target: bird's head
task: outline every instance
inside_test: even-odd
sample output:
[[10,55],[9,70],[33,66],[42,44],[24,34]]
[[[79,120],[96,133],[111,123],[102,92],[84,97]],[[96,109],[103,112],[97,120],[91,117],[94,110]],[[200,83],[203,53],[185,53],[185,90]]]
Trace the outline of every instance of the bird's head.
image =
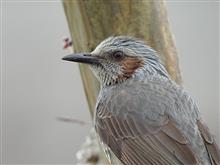
[[130,78],[134,77],[138,78],[142,78],[148,75],[154,74],[158,74],[162,76],[168,77],[167,71],[164,68],[154,50],[145,44],[146,43],[136,38],[125,36],[118,36],[116,37],[110,37],[101,42],[95,49],[95,50],[90,53],[83,53],[67,55],[62,59],[64,60],[77,62],[89,64],[93,72],[101,83],[103,85],[111,85],[123,82]]

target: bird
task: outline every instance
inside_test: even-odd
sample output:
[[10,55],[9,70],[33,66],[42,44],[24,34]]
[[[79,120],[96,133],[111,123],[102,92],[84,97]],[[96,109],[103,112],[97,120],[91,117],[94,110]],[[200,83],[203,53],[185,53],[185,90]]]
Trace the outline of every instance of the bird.
[[[202,164],[206,165],[210,164],[215,165],[220,165],[220,150],[214,136],[210,131],[202,117],[195,102],[184,88],[173,81],[167,71],[160,59],[156,51],[149,46],[144,40],[129,36],[111,36],[104,40],[90,53],[78,53],[65,56],[63,60],[88,64],[101,85],[96,105],[94,119],[94,126],[99,139],[111,162],[111,157],[116,157],[119,163],[127,165],[169,165],[176,164],[193,165]],[[115,164],[112,160],[112,164]]]

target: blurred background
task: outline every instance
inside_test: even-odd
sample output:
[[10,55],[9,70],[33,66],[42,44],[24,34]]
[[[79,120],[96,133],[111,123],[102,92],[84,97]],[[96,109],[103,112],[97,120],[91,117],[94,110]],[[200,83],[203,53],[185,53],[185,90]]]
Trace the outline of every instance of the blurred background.
[[[62,48],[62,40],[63,36],[70,36],[68,30],[66,18],[60,1],[14,1],[9,0],[1,2],[1,83],[2,87],[1,92],[1,160],[3,164],[76,164],[75,154],[82,144],[92,125],[77,64],[70,63],[60,60],[66,53]],[[171,29],[175,38],[176,43],[179,54],[179,60],[183,79],[185,87],[196,101],[204,118],[220,144],[220,123],[219,100],[219,1],[204,1],[192,2],[174,1],[167,1],[167,6]],[[89,124],[82,125],[62,122],[56,119],[59,117],[68,117],[81,120]]]

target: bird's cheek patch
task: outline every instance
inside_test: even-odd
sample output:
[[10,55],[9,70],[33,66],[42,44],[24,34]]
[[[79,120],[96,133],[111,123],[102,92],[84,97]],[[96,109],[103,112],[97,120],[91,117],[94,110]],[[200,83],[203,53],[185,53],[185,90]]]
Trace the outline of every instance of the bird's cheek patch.
[[123,76],[127,77],[127,78],[131,77],[134,72],[139,68],[143,66],[143,60],[141,59],[130,57],[127,58],[121,62],[121,65],[123,69]]

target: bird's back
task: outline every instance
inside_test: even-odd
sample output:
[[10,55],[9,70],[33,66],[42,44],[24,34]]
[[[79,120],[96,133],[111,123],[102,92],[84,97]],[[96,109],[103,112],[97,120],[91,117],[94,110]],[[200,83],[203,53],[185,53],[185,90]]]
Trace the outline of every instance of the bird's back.
[[[202,122],[197,107],[189,95],[180,87],[170,80],[160,77],[153,76],[140,81],[132,79],[116,85],[103,88],[100,93],[100,96],[97,103],[95,124],[97,132],[102,142],[111,149],[116,156],[125,164],[152,164],[156,163],[163,164],[200,164],[220,163],[220,154],[218,148],[205,125]],[[207,149],[207,146],[212,146],[211,149]]]

